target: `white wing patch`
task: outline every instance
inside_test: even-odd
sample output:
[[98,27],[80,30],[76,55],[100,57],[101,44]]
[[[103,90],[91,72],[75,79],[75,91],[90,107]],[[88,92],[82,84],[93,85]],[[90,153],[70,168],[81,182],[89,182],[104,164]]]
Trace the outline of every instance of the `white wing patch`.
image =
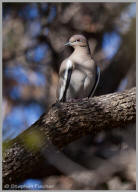
[[73,65],[72,61],[68,59],[66,65],[66,67],[63,79],[63,84],[60,90],[59,99],[60,100],[61,100],[64,94],[64,93],[66,86],[68,75],[68,73],[69,69],[73,67]]

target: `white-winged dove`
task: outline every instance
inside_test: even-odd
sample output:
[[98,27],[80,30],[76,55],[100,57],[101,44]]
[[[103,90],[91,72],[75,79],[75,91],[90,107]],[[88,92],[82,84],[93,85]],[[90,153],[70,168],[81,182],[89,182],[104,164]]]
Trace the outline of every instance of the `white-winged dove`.
[[93,96],[94,93],[98,84],[100,76],[100,70],[98,66],[95,63],[91,56],[89,47],[87,39],[82,35],[73,35],[65,45],[71,46],[74,48],[74,52],[67,58],[61,63],[59,74],[59,81],[57,89],[57,100],[61,102],[70,101],[68,100],[75,99],[79,99],[87,97]]

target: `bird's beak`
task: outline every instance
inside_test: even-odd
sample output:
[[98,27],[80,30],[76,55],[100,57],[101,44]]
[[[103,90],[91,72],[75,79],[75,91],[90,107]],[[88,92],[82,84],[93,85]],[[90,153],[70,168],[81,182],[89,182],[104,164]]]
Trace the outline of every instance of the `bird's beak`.
[[71,46],[71,44],[72,43],[68,42],[63,45],[65,46]]

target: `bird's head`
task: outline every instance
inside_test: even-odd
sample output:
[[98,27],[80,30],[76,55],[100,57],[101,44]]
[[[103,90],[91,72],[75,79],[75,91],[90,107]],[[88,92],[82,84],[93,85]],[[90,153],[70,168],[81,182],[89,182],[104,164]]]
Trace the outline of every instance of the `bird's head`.
[[65,46],[72,46],[73,48],[80,47],[87,47],[88,46],[88,42],[86,38],[84,37],[86,36],[80,35],[74,35],[68,40],[70,41],[66,43]]

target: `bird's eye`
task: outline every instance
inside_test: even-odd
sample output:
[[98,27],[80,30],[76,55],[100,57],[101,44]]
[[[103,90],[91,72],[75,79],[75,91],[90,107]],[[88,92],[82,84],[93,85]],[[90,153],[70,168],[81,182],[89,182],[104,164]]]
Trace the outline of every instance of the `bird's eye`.
[[76,42],[80,42],[80,39],[79,39],[77,40],[76,41]]

